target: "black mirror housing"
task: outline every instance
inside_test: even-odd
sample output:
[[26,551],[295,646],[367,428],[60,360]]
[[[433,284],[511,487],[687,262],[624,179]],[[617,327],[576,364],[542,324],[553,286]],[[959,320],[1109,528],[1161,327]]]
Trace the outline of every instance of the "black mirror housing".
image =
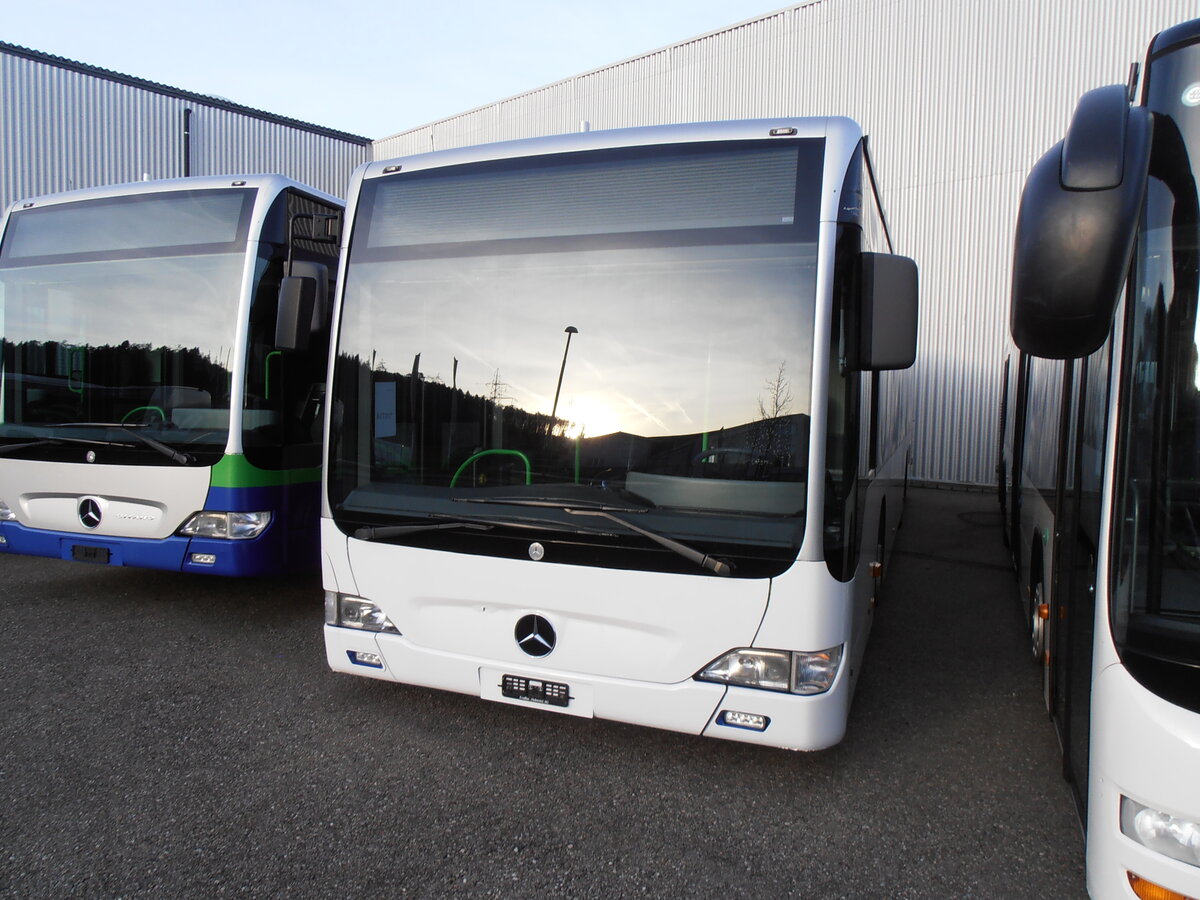
[[1146,186],[1151,136],[1151,115],[1143,108],[1130,108],[1124,85],[1114,85],[1089,92],[1081,100],[1066,137],[1033,166],[1022,194],[1015,237],[1010,327],[1016,345],[1025,352],[1044,358],[1067,359],[1087,356],[1103,344],[1111,327],[1113,313],[1124,284]]
[[854,361],[854,368],[865,371],[899,370],[909,368],[915,361],[917,345],[919,280],[916,261],[903,256],[867,252],[861,256],[862,300],[860,314],[858,359]]
[[316,306],[317,278],[305,276],[289,276],[282,279],[280,287],[275,336],[275,346],[282,350],[302,350],[307,349],[311,333],[311,324]]

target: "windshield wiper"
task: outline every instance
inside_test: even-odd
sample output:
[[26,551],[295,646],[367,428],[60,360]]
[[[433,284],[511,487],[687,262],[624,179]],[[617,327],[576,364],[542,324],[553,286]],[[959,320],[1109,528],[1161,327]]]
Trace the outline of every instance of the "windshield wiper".
[[109,447],[115,446],[131,448],[136,445],[128,443],[69,437],[48,437],[30,441],[0,446],[0,454],[5,454],[25,449],[50,445],[61,445],[65,443]]
[[631,513],[644,513],[644,509],[598,505],[583,505],[545,498],[489,498],[455,498],[455,502],[465,502],[557,508],[570,515],[581,516],[602,517],[637,533],[720,576],[729,576],[733,570],[730,564],[714,558],[680,542],[634,524],[614,514],[614,512]]
[[490,496],[477,498],[469,497],[454,497],[453,502],[549,508],[563,510],[582,509],[607,512],[642,513],[653,506],[649,501],[645,507],[622,505],[614,505],[586,499],[572,500],[548,497],[511,497]]
[[169,445],[130,429],[130,426],[120,426],[130,434],[147,445],[176,462],[186,466],[193,463],[195,459],[191,455],[177,450]]
[[[117,428],[130,435],[181,465],[190,465],[196,460],[191,455],[177,450],[171,446],[142,434],[136,430],[137,426],[124,423],[88,422],[78,422],[56,427],[83,426],[92,427]],[[47,438],[51,441],[70,441],[78,443],[87,443],[113,447],[131,447],[135,445],[115,441],[68,438]]]
[[361,540],[372,540],[403,536],[429,531],[456,529],[460,528],[485,531],[494,528],[489,524],[485,524],[468,521],[445,521],[436,523],[425,523],[405,525],[375,526],[365,526],[357,529],[352,536]]

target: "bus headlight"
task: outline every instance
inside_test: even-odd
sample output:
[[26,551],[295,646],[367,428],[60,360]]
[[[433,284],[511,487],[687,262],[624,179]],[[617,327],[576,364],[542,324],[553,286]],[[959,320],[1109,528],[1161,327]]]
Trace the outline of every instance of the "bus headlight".
[[0,521],[15,521],[16,519],[15,513],[12,510],[3,499],[0,499]]
[[1179,861],[1195,866],[1200,866],[1200,823],[1168,814],[1146,806],[1122,795],[1121,802],[1121,832],[1149,849]]
[[811,652],[742,648],[731,650],[709,664],[694,676],[696,680],[717,682],[731,685],[807,695],[815,695],[829,690],[835,680],[843,654],[841,645],[821,651]]
[[399,634],[398,630],[379,607],[367,600],[327,591],[325,595],[325,622],[330,625],[364,631]]
[[270,511],[254,512],[231,512],[206,510],[193,514],[178,531],[179,535],[221,539],[240,540],[256,538],[261,535],[270,523],[272,516]]

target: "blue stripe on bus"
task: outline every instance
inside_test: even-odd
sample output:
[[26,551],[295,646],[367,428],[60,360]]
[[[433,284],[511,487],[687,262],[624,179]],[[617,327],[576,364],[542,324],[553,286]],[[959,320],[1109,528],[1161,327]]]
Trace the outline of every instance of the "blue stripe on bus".
[[[28,528],[14,521],[0,523],[0,533],[6,540],[0,544],[0,552],[74,560],[76,546],[107,549],[109,565],[239,576],[252,576],[313,571],[319,566],[319,483],[286,486],[239,488],[210,488],[205,507],[210,510],[251,512],[271,511],[273,520],[261,536],[246,540],[228,540],[174,535],[161,539],[103,537],[77,533]],[[213,563],[192,563],[195,554],[213,556]]]

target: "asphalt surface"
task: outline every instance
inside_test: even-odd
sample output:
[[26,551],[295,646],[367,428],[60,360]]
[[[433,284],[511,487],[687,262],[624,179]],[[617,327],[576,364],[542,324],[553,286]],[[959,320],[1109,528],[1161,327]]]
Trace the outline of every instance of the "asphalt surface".
[[991,494],[913,488],[844,743],[821,753],[795,753],[516,708],[475,698],[333,674],[324,666],[320,580],[229,581],[0,555],[4,615],[0,641],[0,897],[348,897],[527,896],[1069,897],[1084,896],[1082,840],[1058,766],[1058,744],[1041,705],[1038,671],[1027,656],[1013,579],[1000,540],[998,508]]

